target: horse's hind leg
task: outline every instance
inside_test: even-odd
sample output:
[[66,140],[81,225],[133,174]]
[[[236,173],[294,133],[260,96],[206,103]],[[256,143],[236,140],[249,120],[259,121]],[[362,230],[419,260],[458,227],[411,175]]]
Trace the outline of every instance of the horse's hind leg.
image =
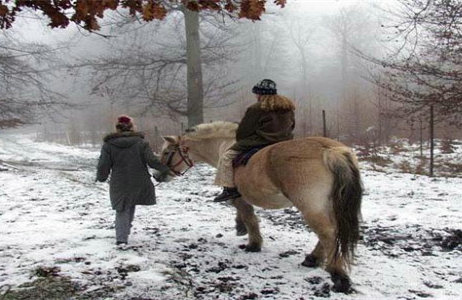
[[257,252],[261,251],[262,243],[263,241],[260,232],[259,224],[258,219],[255,214],[253,206],[244,201],[242,198],[233,200],[233,204],[238,211],[238,213],[248,232],[249,237],[248,238],[248,244],[246,247],[246,251],[253,252]]
[[315,249],[305,259],[302,265],[310,267],[319,266],[326,259],[326,269],[331,275],[335,291],[348,292],[351,286],[350,280],[345,270],[345,263],[341,255],[336,255],[336,229],[335,217],[332,210],[329,197],[330,191],[328,185],[321,185],[317,186],[311,186],[309,190],[297,191],[289,191],[289,197],[302,214],[307,225],[315,232],[319,239]]
[[314,268],[322,265],[325,259],[324,250],[322,245],[320,241],[318,241],[315,248],[310,254],[306,255],[305,259],[302,263],[303,266]]
[[[332,219],[327,211],[325,212],[314,213],[312,211],[308,212],[302,212],[307,223],[313,230],[318,235],[319,241],[313,252],[309,255],[307,257],[313,258],[316,263],[320,259],[327,258],[326,270],[331,274],[331,278],[334,284],[334,290],[340,292],[348,292],[351,286],[351,282],[345,270],[345,264],[341,256],[336,255],[336,226]],[[306,257],[304,262],[308,260]]]

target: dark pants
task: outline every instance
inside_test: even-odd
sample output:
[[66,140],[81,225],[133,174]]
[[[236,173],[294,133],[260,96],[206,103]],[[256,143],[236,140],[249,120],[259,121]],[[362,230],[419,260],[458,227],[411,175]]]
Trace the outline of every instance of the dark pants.
[[128,237],[130,233],[130,230],[132,226],[132,222],[134,217],[135,211],[135,206],[130,206],[132,207],[125,207],[124,210],[118,211],[116,211],[115,227],[116,233],[116,240],[119,242],[128,242]]

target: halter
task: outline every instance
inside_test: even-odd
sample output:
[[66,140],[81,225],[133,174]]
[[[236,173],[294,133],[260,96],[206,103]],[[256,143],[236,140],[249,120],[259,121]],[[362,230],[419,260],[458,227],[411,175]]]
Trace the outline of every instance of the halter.
[[[184,175],[186,172],[194,166],[194,162],[190,159],[189,154],[189,148],[187,147],[182,147],[179,145],[175,145],[173,149],[172,149],[168,152],[167,157],[166,165],[175,175],[180,176]],[[181,172],[176,171],[175,168],[184,162],[188,167],[185,171]],[[171,165],[173,158],[177,151],[181,159],[175,164],[172,167]]]

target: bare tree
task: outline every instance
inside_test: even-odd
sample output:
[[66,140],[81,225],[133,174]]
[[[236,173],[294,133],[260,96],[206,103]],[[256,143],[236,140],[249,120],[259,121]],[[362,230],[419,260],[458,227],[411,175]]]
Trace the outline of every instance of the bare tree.
[[27,123],[32,123],[39,114],[45,112],[53,112],[64,105],[68,105],[64,96],[51,89],[48,83],[55,67],[57,48],[52,48],[41,44],[20,42],[12,37],[14,35],[2,31],[0,37],[0,127],[13,127]]
[[[17,1],[9,5],[5,5],[0,1],[0,28],[9,28],[15,20],[17,14],[27,7],[44,13],[50,20],[50,27],[66,27],[72,22],[90,31],[100,29],[97,17],[102,18],[106,10],[128,9],[129,14],[134,17],[141,16],[144,21],[151,21],[155,19],[162,20],[170,13],[180,10],[185,14],[185,28],[187,35],[188,46],[187,63],[188,100],[187,113],[189,126],[203,121],[203,94],[201,62],[199,27],[199,11],[213,11],[225,14],[233,14],[242,18],[247,18],[253,20],[259,20],[261,15],[265,10],[265,1],[255,0],[247,0],[237,1],[229,0],[207,1],[188,0],[130,1],[109,0],[105,1],[46,1],[36,0],[34,1]],[[273,0],[277,5],[284,7],[286,0]]]
[[356,6],[342,8],[337,15],[327,18],[327,27],[333,35],[335,40],[339,65],[340,83],[339,99],[336,102],[336,106],[335,110],[337,127],[339,136],[347,136],[356,142],[360,142],[365,129],[370,126],[366,126],[366,119],[369,112],[369,101],[370,93],[366,87],[367,83],[362,77],[367,75],[364,69],[361,60],[354,54],[354,49],[367,49],[373,52],[375,47],[374,39],[375,31],[374,20],[366,7]]
[[188,120],[188,126],[191,127],[198,124],[203,123],[204,118],[203,113],[203,95],[204,97],[203,84],[202,68],[201,51],[199,29],[199,12],[185,9],[183,10],[186,36],[186,48],[187,76],[188,98],[187,110]]
[[295,47],[300,57],[299,59],[299,63],[301,74],[301,79],[300,83],[301,89],[300,96],[295,98],[297,101],[299,97],[298,114],[302,116],[301,121],[297,123],[302,125],[302,135],[304,136],[313,134],[313,93],[310,81],[308,76],[309,74],[309,51],[308,53],[309,48],[313,42],[313,37],[316,27],[309,27],[301,22],[300,16],[297,16],[289,21],[288,28],[290,39],[292,43]]
[[402,116],[427,119],[429,107],[434,105],[435,113],[435,121],[444,121],[453,125],[462,126],[462,120],[462,0],[400,0],[401,11],[392,13],[396,20],[385,27],[395,28],[396,39],[403,42],[394,54],[384,59],[365,57],[379,66],[377,75],[381,80],[376,82],[379,86],[388,91],[392,100],[400,105],[398,112]]
[[[136,115],[151,114],[178,118],[178,116],[188,118],[188,126],[203,122],[203,109],[212,106],[221,106],[223,100],[232,93],[234,80],[230,80],[226,68],[234,49],[231,43],[233,35],[226,26],[219,26],[208,16],[204,15],[200,17],[202,38],[200,45],[189,39],[189,34],[183,31],[187,21],[180,15],[172,15],[160,25],[152,23],[140,27],[135,23],[128,23],[112,32],[117,36],[108,40],[108,51],[99,57],[83,62],[78,66],[89,66],[93,68],[95,85],[94,92],[99,94],[109,87],[114,95],[131,113]],[[195,63],[200,64],[201,68],[193,72]],[[199,35],[198,31],[192,35]]]

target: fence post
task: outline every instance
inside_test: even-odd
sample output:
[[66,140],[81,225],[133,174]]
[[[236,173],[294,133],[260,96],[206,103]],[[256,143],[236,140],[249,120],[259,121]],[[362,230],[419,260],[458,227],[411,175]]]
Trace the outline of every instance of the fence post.
[[159,152],[159,133],[158,128],[159,127],[155,126],[154,131],[154,135],[155,151],[158,152]]
[[423,121],[420,117],[420,157],[423,158]]
[[430,177],[433,177],[434,169],[434,112],[433,105],[431,105],[430,108]]
[[326,137],[327,137],[327,133],[326,120],[326,115],[325,110],[322,110],[323,126],[323,136]]

